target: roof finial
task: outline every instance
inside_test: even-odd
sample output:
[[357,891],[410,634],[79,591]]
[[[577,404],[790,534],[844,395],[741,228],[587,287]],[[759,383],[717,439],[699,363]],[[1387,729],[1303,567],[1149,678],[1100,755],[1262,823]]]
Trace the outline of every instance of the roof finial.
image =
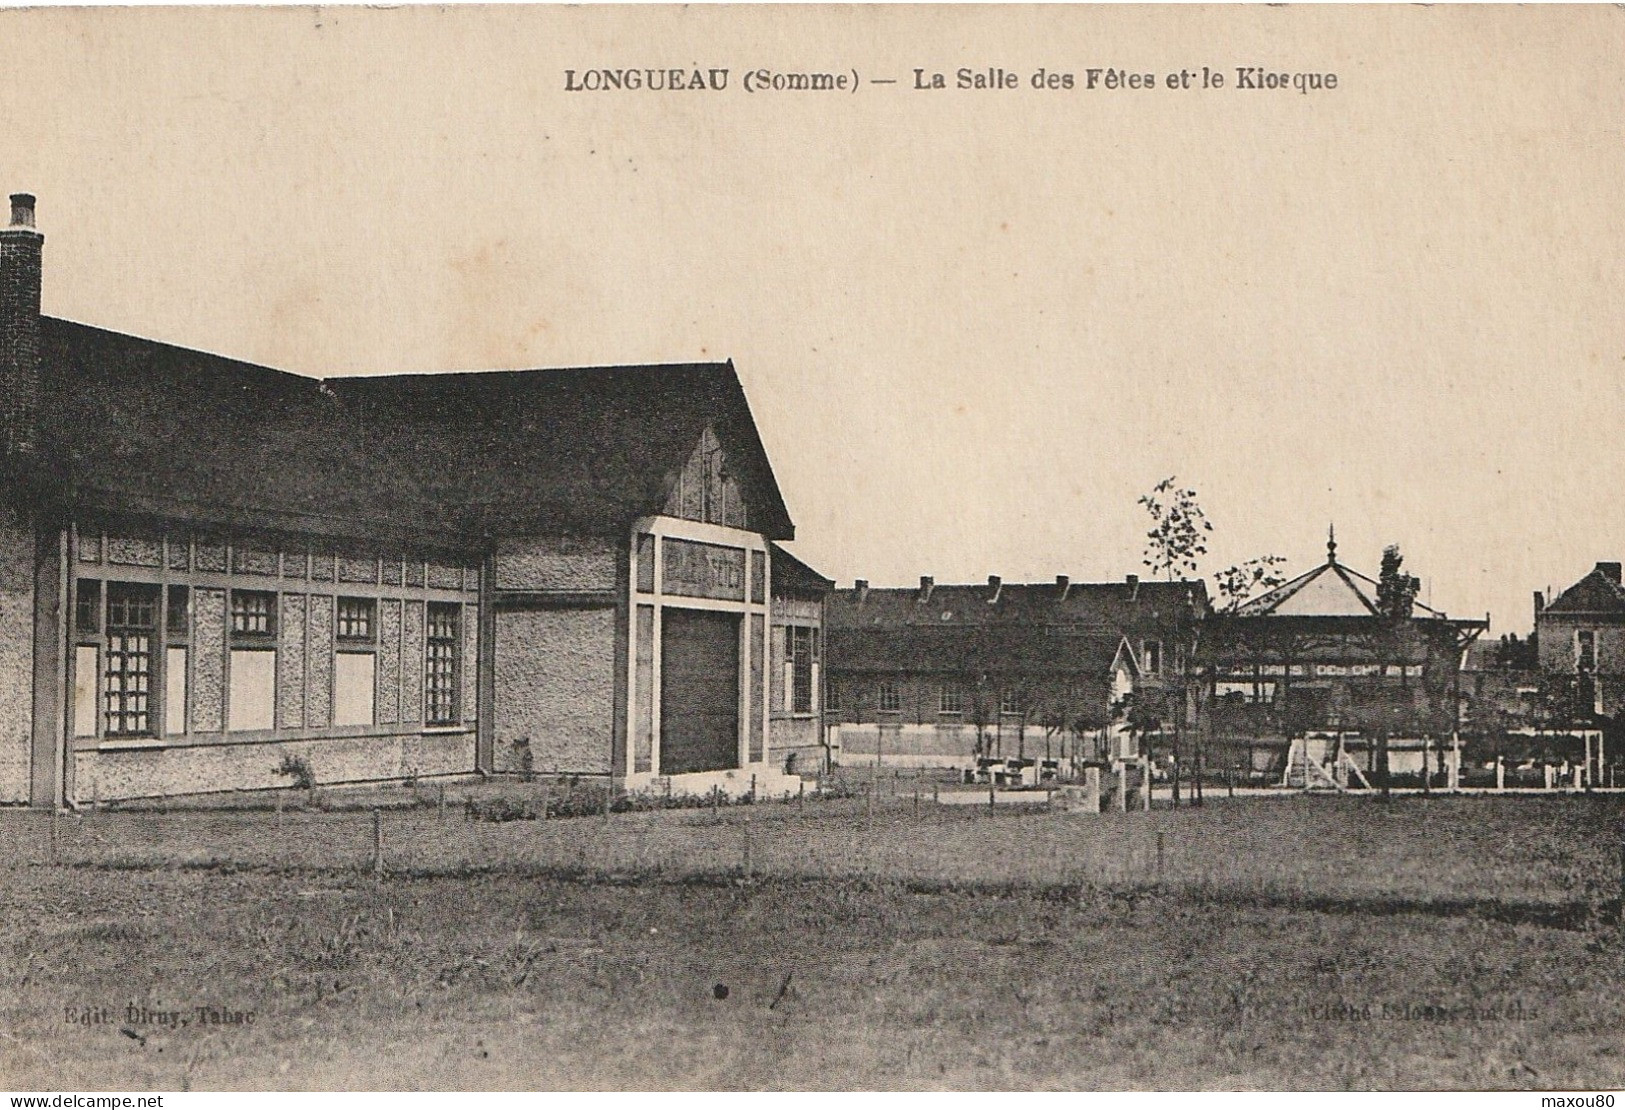
[[1328,558],[1328,564],[1336,564],[1336,550],[1337,546],[1335,538],[1335,523],[1329,524],[1327,548]]

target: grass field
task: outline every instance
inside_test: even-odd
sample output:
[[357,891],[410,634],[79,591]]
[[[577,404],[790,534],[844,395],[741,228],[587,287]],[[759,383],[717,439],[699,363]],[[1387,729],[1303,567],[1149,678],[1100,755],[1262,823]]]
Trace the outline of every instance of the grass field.
[[1214,800],[1202,809],[1079,817],[1001,807],[998,813],[893,800],[873,812],[859,799],[541,821],[479,822],[424,807],[383,813],[385,876],[373,877],[373,816],[359,812],[102,812],[60,821],[53,863],[48,821],[37,813],[0,812],[10,856],[0,875],[0,1083],[15,1088],[1270,1088],[1584,1088],[1625,1084],[1625,955],[1617,935],[1620,797]]

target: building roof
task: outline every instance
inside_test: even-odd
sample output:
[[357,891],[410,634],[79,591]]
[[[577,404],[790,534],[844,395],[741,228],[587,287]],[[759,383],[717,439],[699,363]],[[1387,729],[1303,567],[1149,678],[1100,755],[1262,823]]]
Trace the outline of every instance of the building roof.
[[63,320],[43,318],[40,455],[68,506],[185,517],[233,526],[288,527],[359,536],[407,534],[478,545],[497,534],[623,534],[634,519],[660,512],[672,485],[707,424],[712,426],[745,493],[752,528],[776,540],[794,536],[789,518],[732,362],[315,379]]
[[[1379,582],[1336,561],[1335,538],[1328,541],[1327,561],[1305,573],[1239,606],[1232,615],[1240,617],[1372,617],[1381,615],[1377,603]],[[1418,602],[1413,602],[1413,615],[1422,619],[1444,619],[1444,614]]]
[[[870,588],[864,585],[832,592],[826,606],[829,668],[871,671],[1076,673],[1106,675],[1122,646],[1148,634],[1157,636],[1174,623],[1207,612],[1207,596],[1202,582],[1149,582],[1075,583],[1062,579],[1038,584],[991,582],[984,585],[939,585],[924,582],[916,588]],[[1132,669],[1140,666],[1132,646],[1124,650]]]
[[791,590],[817,594],[821,596],[828,593],[834,586],[834,581],[820,574],[776,542],[770,545],[771,573],[770,577],[774,591]]
[[1069,674],[1102,677],[1111,672],[1120,656],[1133,673],[1139,669],[1122,636],[1101,634],[1046,636],[1042,630],[993,625],[938,627],[920,626],[826,627],[827,659],[831,672],[920,673],[963,675],[1002,674]]
[[1577,615],[1618,614],[1625,615],[1625,592],[1618,579],[1619,563],[1602,563],[1555,599],[1542,610],[1542,614],[1573,614]]
[[864,585],[835,591],[830,598],[828,620],[831,627],[922,626],[932,627],[1001,624],[1031,627],[1064,625],[1075,632],[1119,636],[1126,632],[1207,612],[1208,601],[1203,581],[1155,582],[1130,579],[1116,583],[1076,583],[1064,580],[1042,583],[1006,583],[996,579],[979,585],[928,585],[900,588],[871,588]]

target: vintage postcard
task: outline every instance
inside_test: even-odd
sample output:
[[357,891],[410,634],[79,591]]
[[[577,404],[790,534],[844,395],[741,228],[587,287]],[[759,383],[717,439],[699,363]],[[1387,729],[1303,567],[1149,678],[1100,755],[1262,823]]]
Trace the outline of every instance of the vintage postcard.
[[17,1106],[143,1108],[181,1092],[653,1090],[1537,1091],[1553,1105],[1606,1107],[1625,1080],[1625,516],[1616,499],[1625,481],[1625,10],[1593,7],[539,6],[1,9],[0,317],[0,1082]]

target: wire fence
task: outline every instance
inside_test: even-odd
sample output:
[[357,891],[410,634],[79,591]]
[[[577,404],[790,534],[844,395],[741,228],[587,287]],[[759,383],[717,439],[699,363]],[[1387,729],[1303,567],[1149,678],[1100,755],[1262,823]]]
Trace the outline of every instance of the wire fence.
[[[1368,798],[1245,800],[1194,808],[1069,815],[1038,805],[946,805],[940,799],[954,784],[906,775],[873,777],[866,791],[849,782],[835,795],[759,804],[492,820],[475,807],[424,794],[397,806],[335,809],[289,804],[219,808],[86,810],[76,814],[0,811],[0,826],[9,848],[4,865],[132,869],[205,868],[357,873],[399,878],[498,873],[606,882],[855,880],[909,884],[931,889],[988,888],[1163,890],[1215,898],[1269,899],[1314,905],[1355,904],[1561,919],[1567,916],[1616,917],[1625,879],[1625,799],[1612,795],[1523,798],[1446,798],[1387,804]],[[555,787],[526,786],[533,798]]]

